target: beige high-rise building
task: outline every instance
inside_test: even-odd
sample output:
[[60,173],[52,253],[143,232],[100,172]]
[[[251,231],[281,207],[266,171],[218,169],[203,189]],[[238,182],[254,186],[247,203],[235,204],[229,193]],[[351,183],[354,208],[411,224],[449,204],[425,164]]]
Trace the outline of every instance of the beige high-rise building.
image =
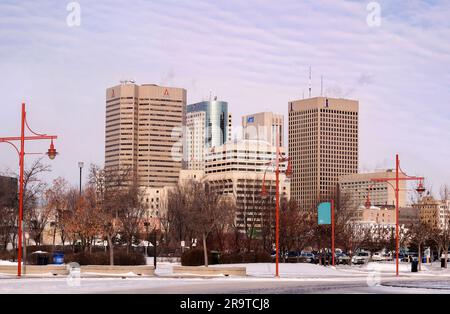
[[138,85],[131,82],[122,82],[121,84],[107,89],[106,94],[106,130],[105,153],[105,169],[122,169],[131,167],[136,174],[141,186],[148,187],[162,187],[177,184],[179,173],[182,167],[183,149],[183,130],[186,118],[186,89],[166,87],[150,84]]
[[321,97],[307,99],[289,102],[289,120],[288,124],[289,150],[289,157],[291,158],[293,174],[291,184],[291,198],[296,200],[306,210],[313,209],[319,201],[329,198],[337,194],[338,178],[342,175],[357,173],[358,169],[358,118],[359,102],[352,100]]
[[243,140],[260,140],[265,141],[269,143],[273,146],[277,146],[277,133],[279,136],[279,146],[284,148],[284,116],[279,114],[275,114],[271,112],[262,112],[257,114],[247,115],[242,117]]
[[421,221],[428,224],[432,227],[437,228],[443,230],[448,230],[450,223],[450,200],[438,200],[430,196],[425,196],[419,200],[418,203],[413,205],[419,212],[419,216]]
[[371,206],[368,208],[361,206],[360,208],[356,209],[352,212],[352,217],[351,217],[353,221],[361,224],[374,225],[395,226],[396,220],[396,214],[395,209],[388,207],[381,207]]
[[[236,225],[241,232],[251,232],[250,228],[255,232],[260,232],[262,220],[266,218],[272,214],[275,207],[276,183],[276,175],[273,167],[268,166],[268,163],[276,159],[277,149],[266,141],[244,140],[242,141],[230,142],[219,147],[211,148],[207,154],[205,171],[206,175],[205,179],[211,184],[213,188],[222,194],[232,196],[236,202],[237,210],[235,220]],[[288,200],[290,193],[290,183],[285,174],[286,168],[286,164],[281,164],[280,182],[279,190],[281,198]],[[267,193],[267,198],[262,198],[263,184]],[[281,156],[285,157],[285,151],[281,147],[280,152]]]
[[[339,177],[339,188],[341,204],[348,209],[355,209],[361,206],[376,206],[380,207],[385,206],[395,206],[395,191],[388,182],[374,182],[373,179],[380,178],[386,178],[395,179],[396,175],[395,171],[391,169],[365,173],[346,175]],[[405,207],[407,203],[406,181],[399,181],[399,207]],[[400,178],[404,178],[404,174],[400,174]],[[368,200],[370,202],[366,204]],[[392,180],[391,182],[395,184]]]
[[200,170],[204,169],[205,165],[205,155],[207,147],[205,143],[206,141],[206,112],[202,111],[194,112],[187,113],[186,144],[187,142],[187,168],[194,170]]

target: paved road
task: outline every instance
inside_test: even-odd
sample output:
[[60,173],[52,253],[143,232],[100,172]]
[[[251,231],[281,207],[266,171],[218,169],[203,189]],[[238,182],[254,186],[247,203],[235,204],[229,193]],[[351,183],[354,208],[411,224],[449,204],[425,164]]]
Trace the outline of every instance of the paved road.
[[48,279],[0,279],[0,293],[94,293],[161,294],[171,293],[182,294],[277,294],[346,293],[382,293],[386,294],[397,293],[450,293],[450,280],[419,278],[409,279],[383,278],[380,285],[368,284],[366,277],[344,279],[340,278],[314,279],[271,279],[253,278],[241,279],[237,278],[209,279],[170,279],[166,278],[90,279],[82,279],[78,287],[62,278]]
[[[367,285],[366,278],[348,281],[340,280],[333,281],[325,280],[291,281],[286,281],[282,280],[276,281],[238,282],[202,283],[188,284],[177,287],[165,287],[156,289],[150,288],[136,289],[125,291],[119,291],[122,293],[157,293],[206,294],[210,293],[225,294],[317,294],[351,294],[355,293],[374,294],[381,294],[436,293],[440,293],[450,294],[450,283],[448,282],[447,289],[413,288],[405,282],[390,281],[376,285]],[[413,286],[419,287],[423,286],[433,287],[433,285],[426,281],[416,280]]]

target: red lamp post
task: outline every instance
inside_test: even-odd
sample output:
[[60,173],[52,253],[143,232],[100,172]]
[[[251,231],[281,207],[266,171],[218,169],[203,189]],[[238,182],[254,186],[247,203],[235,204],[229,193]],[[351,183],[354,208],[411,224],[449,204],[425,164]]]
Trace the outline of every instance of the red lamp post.
[[[9,144],[14,147],[19,156],[19,165],[20,169],[19,180],[19,209],[18,232],[18,269],[17,276],[21,278],[22,256],[22,234],[23,214],[24,180],[24,158],[25,154],[32,154],[30,153],[25,153],[25,141],[46,140],[51,140],[50,148],[48,150],[46,154],[51,160],[55,159],[56,155],[58,154],[52,141],[58,137],[54,135],[40,134],[36,133],[29,127],[26,116],[25,103],[22,103],[21,126],[21,135],[17,137],[0,137],[0,143],[5,143]],[[29,136],[25,136],[25,127],[34,135]],[[20,149],[12,142],[20,141]]]
[[[395,189],[396,211],[396,276],[399,276],[399,181],[419,181],[419,184],[416,190],[420,195],[425,191],[423,184],[424,177],[409,176],[404,173],[400,167],[399,155],[397,153],[396,158],[396,178],[375,178],[370,181],[377,182],[386,182],[392,186],[389,181],[395,181],[395,186],[394,191]],[[399,175],[401,173],[405,176],[400,179]]]
[[[268,167],[275,164],[276,184],[276,190],[275,196],[276,198],[275,203],[276,228],[275,232],[276,258],[275,256],[276,264],[276,273],[275,275],[278,279],[279,275],[279,210],[280,200],[279,185],[280,163],[288,162],[286,172],[286,176],[289,176],[292,172],[291,165],[290,161],[288,157],[280,157],[280,152],[279,148],[278,139],[277,141],[276,156],[275,160],[273,160],[268,163],[264,173],[262,185],[262,189],[261,194],[263,198],[267,196],[267,192],[265,184],[265,180]],[[277,139],[280,138],[277,135]]]

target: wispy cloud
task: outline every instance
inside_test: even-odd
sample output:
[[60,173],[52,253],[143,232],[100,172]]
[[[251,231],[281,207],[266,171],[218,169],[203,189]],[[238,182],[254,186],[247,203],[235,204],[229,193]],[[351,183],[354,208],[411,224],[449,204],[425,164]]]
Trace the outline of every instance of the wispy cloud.
[[[18,104],[24,98],[30,102],[30,115],[42,128],[50,126],[61,135],[61,157],[55,164],[55,173],[76,177],[76,160],[103,162],[104,112],[104,89],[124,78],[134,78],[140,83],[164,83],[187,88],[189,102],[199,101],[212,90],[229,102],[237,124],[241,115],[266,109],[287,114],[287,101],[301,97],[307,86],[308,65],[313,67],[313,95],[320,93],[320,76],[324,75],[325,93],[359,99],[361,111],[361,167],[374,168],[398,152],[403,156],[404,167],[428,176],[438,185],[450,179],[450,168],[446,166],[450,151],[446,144],[450,139],[450,88],[450,6],[447,1],[380,1],[382,18],[381,27],[369,27],[366,22],[368,1],[264,1],[195,1],[168,0],[150,1],[80,1],[82,12],[81,26],[71,28],[66,25],[66,1],[42,1],[3,1],[0,5],[0,71],[5,74],[0,79],[0,91],[3,97],[1,119],[2,133],[17,130]],[[15,159],[2,149],[2,166],[14,166]]]

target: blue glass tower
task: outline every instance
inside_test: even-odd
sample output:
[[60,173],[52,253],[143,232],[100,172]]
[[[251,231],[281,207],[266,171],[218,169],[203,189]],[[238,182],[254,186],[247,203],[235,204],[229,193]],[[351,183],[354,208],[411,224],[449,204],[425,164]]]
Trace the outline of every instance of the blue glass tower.
[[187,106],[187,113],[198,112],[205,112],[205,147],[207,148],[214,147],[222,145],[228,141],[229,128],[229,124],[228,103],[223,101],[212,100],[192,104]]

